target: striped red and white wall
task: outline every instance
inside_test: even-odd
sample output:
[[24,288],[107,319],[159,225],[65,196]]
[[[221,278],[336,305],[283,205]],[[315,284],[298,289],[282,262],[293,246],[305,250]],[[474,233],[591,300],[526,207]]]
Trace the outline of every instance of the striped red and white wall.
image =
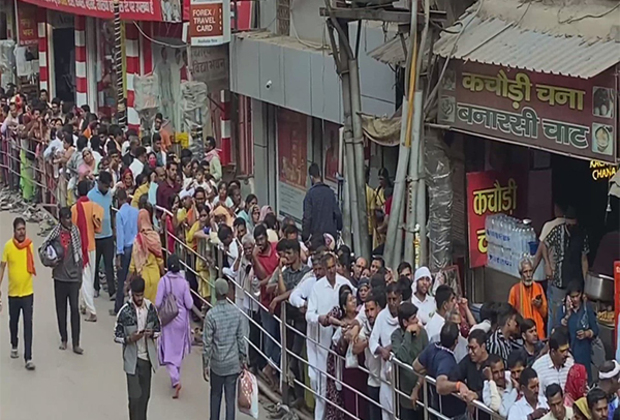
[[75,15],[74,20],[75,30],[74,28],[75,38],[75,72],[76,78],[75,82],[76,90],[76,105],[79,107],[88,103],[88,96],[87,89],[88,85],[87,80],[87,69],[86,36],[85,32],[86,20],[84,16]]
[[49,79],[50,75],[49,68],[48,45],[47,26],[47,10],[39,7],[37,14],[37,25],[39,62],[39,85],[40,90],[45,90],[49,92],[50,88]]
[[125,28],[125,51],[126,55],[127,111],[127,124],[130,129],[139,129],[140,125],[140,119],[138,113],[135,109],[135,101],[134,76],[140,74],[139,44],[139,34],[138,30],[133,22],[127,22]]
[[230,116],[231,114],[230,91],[226,90],[221,90],[221,101],[222,111],[220,119],[221,125],[221,163],[224,165],[228,165],[232,161],[231,144],[231,127]]

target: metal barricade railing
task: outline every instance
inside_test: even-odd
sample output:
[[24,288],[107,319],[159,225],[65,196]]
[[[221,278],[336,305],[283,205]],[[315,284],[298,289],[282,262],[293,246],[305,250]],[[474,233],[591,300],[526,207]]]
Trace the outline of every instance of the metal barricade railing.
[[[344,408],[333,402],[325,395],[320,395],[310,386],[295,376],[290,384],[288,379],[289,357],[305,365],[304,371],[312,369],[320,376],[321,380],[330,380],[356,395],[356,400],[361,399],[387,412],[392,419],[399,419],[399,397],[411,397],[399,390],[399,371],[404,368],[409,372],[415,374],[422,383],[422,395],[416,403],[423,411],[425,420],[432,416],[439,419],[448,419],[442,412],[441,407],[433,408],[428,400],[428,385],[435,386],[435,378],[416,373],[411,366],[401,362],[392,354],[389,361],[393,366],[391,380],[379,379],[381,383],[390,387],[393,403],[393,410],[388,410],[366,394],[345,383],[335,375],[311,365],[307,359],[289,349],[286,344],[290,333],[297,334],[305,341],[305,345],[311,344],[333,358],[344,367],[347,359],[331,348],[324,346],[317,340],[289,324],[287,317],[287,304],[280,304],[280,317],[271,314],[279,325],[280,339],[278,340],[248,313],[243,308],[243,303],[235,302],[229,299],[230,303],[237,307],[247,322],[248,333],[251,325],[261,333],[262,340],[271,340],[280,350],[279,364],[272,362],[262,349],[260,343],[254,343],[247,334],[244,338],[247,345],[263,358],[280,374],[279,389],[282,396],[288,396],[290,386],[298,386],[306,392],[310,392],[315,400],[319,399],[354,420],[359,420],[369,418],[363,413],[350,413]],[[209,283],[212,291],[214,290],[214,279],[209,278],[205,279],[190,262],[200,260],[208,267],[216,270],[216,278],[225,278],[236,288],[243,290],[244,298],[249,299],[252,306],[258,307],[259,311],[270,311],[266,307],[233,278],[225,274],[223,268],[224,253],[218,243],[212,245],[210,259],[196,251],[174,233],[168,232],[167,225],[162,219],[161,225],[164,241],[166,255],[175,251],[168,249],[168,239],[172,239],[181,251],[192,258],[181,258],[181,263],[186,271]],[[46,182],[54,171],[50,171],[43,159],[34,159],[33,170],[40,175],[31,181],[41,189],[41,204],[53,211],[59,202],[58,191],[51,191],[52,182]],[[12,145],[4,137],[0,135],[0,170],[3,174],[11,174],[21,176],[16,163],[20,160],[8,151],[17,144]],[[475,400],[467,404],[474,414],[469,417],[477,420],[481,411],[493,419],[504,420],[499,414],[492,411],[479,401]],[[190,288],[192,295],[209,308],[213,306],[213,301],[208,301],[196,291]],[[168,209],[155,206],[156,210],[165,217],[175,217]],[[372,374],[364,367],[359,365],[359,369],[368,375]],[[210,265],[209,260],[217,262],[214,267]],[[21,145],[17,145],[16,150],[22,151]]]

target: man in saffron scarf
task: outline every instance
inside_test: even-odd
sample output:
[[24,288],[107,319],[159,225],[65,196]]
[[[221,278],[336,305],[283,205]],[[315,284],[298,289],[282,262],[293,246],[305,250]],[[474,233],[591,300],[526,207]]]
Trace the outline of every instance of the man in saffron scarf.
[[83,272],[81,241],[79,230],[71,221],[71,210],[67,207],[62,207],[59,212],[59,223],[50,233],[43,245],[45,247],[56,242],[60,244],[64,251],[63,257],[52,270],[52,276],[54,284],[57,320],[61,339],[60,350],[66,350],[68,338],[67,329],[67,301],[69,301],[71,325],[71,333],[73,352],[77,354],[84,354],[80,344],[80,325],[79,302],[79,292],[82,284]]
[[33,307],[33,278],[36,274],[32,241],[26,235],[26,224],[23,218],[18,217],[13,220],[13,237],[5,244],[0,265],[0,287],[4,277],[4,273],[8,265],[8,300],[11,348],[10,357],[14,359],[18,358],[18,331],[20,312],[24,315],[24,350],[25,366],[27,370],[34,370],[35,366],[32,360],[32,329]]
[[512,287],[509,294],[508,303],[514,307],[521,314],[524,319],[530,318],[535,321],[538,336],[541,340],[545,338],[545,326],[544,321],[547,316],[548,303],[543,288],[539,283],[533,281],[533,275],[534,273],[532,261],[526,258],[520,261],[519,266],[519,270],[522,281]]
[[90,322],[97,322],[96,311],[94,304],[94,296],[95,292],[94,285],[96,265],[96,250],[95,233],[100,233],[102,230],[102,221],[104,212],[102,207],[88,199],[89,185],[89,181],[83,180],[78,183],[77,188],[79,198],[76,203],[71,209],[72,217],[72,221],[78,228],[80,235],[83,267],[82,276],[82,284],[81,289],[85,307],[82,311],[84,313],[89,312],[85,321]]
[[133,275],[137,275],[143,278],[145,283],[145,288],[144,297],[150,301],[155,303],[157,293],[158,283],[164,272],[163,265],[163,251],[159,235],[153,228],[150,213],[145,209],[140,209],[138,216],[138,233],[134,241],[131,260],[128,275],[125,284],[127,289]]

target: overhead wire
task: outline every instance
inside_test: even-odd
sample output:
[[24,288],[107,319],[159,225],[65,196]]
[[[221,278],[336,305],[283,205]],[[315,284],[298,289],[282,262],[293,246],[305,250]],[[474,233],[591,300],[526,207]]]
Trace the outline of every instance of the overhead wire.
[[620,1],[617,4],[606,11],[599,14],[586,14],[582,16],[578,17],[571,17],[564,20],[560,19],[560,13],[564,6],[558,10],[557,16],[559,24],[568,24],[591,18],[596,19],[603,17],[611,13],[620,7]]

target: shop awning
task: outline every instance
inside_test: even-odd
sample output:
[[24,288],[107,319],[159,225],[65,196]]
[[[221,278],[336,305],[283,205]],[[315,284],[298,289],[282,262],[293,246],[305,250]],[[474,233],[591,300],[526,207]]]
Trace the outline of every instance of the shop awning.
[[[478,3],[474,4],[453,26],[443,31],[434,48],[435,54],[462,60],[528,70],[536,72],[588,79],[593,77],[620,62],[620,42],[602,37],[594,36],[580,36],[577,18],[569,19],[562,25],[557,25],[559,18],[552,19],[559,29],[536,26],[537,21],[527,25],[523,24],[522,19],[510,20],[495,16],[502,14],[489,12],[486,8],[490,8],[502,1],[485,0],[481,11]],[[538,10],[527,12],[524,8],[531,6],[513,2],[513,7],[521,16],[536,14]],[[553,12],[554,16],[567,13],[559,9]],[[597,20],[597,25],[603,24]]]
[[[181,22],[181,9],[180,0],[170,0],[167,4],[165,13],[162,8],[162,0],[119,0],[121,19],[125,20],[148,21],[179,23]],[[19,0],[42,8],[46,8],[75,15],[86,16],[104,19],[113,19],[114,15],[114,0],[98,0],[94,1],[82,0],[71,0],[67,1],[51,0]]]

